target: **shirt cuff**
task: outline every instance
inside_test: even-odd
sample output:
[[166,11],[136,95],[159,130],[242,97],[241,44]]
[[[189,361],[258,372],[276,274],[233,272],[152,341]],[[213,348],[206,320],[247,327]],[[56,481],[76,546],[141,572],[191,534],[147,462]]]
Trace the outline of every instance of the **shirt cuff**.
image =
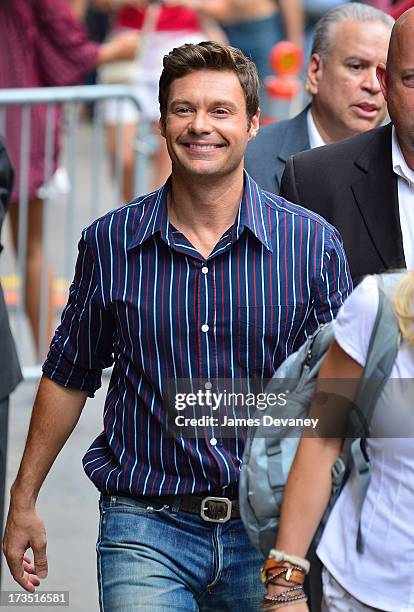
[[42,371],[45,376],[57,383],[65,387],[72,388],[88,392],[88,397],[94,397],[95,392],[101,387],[102,370],[91,370],[72,363],[67,361],[61,353],[56,352],[51,349],[42,367]]

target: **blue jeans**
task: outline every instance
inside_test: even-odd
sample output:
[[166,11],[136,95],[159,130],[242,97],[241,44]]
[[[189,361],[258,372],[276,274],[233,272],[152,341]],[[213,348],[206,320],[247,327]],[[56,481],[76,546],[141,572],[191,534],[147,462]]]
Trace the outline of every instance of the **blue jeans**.
[[273,74],[269,59],[271,49],[277,43],[284,39],[284,31],[281,19],[279,15],[273,16],[252,21],[250,20],[232,24],[224,24],[223,28],[229,40],[230,45],[238,48],[255,63],[258,73],[260,84],[260,105],[263,118],[267,116],[269,111],[264,84],[265,77]]
[[274,45],[284,39],[284,32],[282,23],[279,15],[259,19],[254,21],[250,20],[231,24],[224,24],[223,28],[229,40],[230,45],[238,48],[255,63],[258,71],[260,82],[263,83],[264,78],[269,75],[273,74],[269,60],[270,51]]
[[199,515],[179,511],[176,515],[167,507],[127,497],[102,495],[100,505],[101,514],[97,554],[99,596],[101,612],[133,612],[140,609],[150,612],[179,611],[190,612],[198,610],[216,612],[225,611],[252,612],[260,610],[264,591],[259,578],[259,568],[264,559],[251,545],[240,519],[233,519],[223,524],[205,522]]

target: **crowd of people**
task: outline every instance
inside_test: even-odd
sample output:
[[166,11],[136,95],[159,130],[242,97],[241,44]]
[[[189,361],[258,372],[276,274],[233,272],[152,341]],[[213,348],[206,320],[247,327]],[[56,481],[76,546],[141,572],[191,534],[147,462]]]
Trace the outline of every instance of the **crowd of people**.
[[[133,612],[137,610],[290,610],[294,612],[414,611],[412,503],[414,470],[411,437],[386,436],[394,419],[412,421],[410,386],[396,407],[385,390],[380,392],[364,450],[372,472],[362,503],[352,470],[330,514],[316,550],[312,543],[331,496],[332,470],[344,444],[347,428],[334,437],[303,436],[287,481],[277,538],[267,560],[252,546],[241,522],[238,489],[246,432],[236,424],[224,429],[212,415],[208,427],[184,434],[170,428],[174,414],[165,384],[188,381],[189,396],[217,386],[220,380],[244,381],[258,389],[322,324],[331,324],[335,336],[320,369],[317,389],[323,389],[323,381],[363,379],[382,295],[374,274],[404,269],[394,294],[389,296],[399,336],[389,378],[412,379],[414,370],[414,11],[409,2],[353,2],[307,1],[177,0],[154,4],[145,0],[74,2],[42,0],[23,3],[0,0],[0,88],[80,83],[94,67],[140,54],[144,77],[133,85],[142,103],[142,115],[158,131],[161,145],[156,152],[153,192],[145,195],[132,193],[133,139],[141,116],[126,102],[121,114],[106,104],[109,154],[115,154],[115,120],[123,122],[124,197],[129,203],[101,217],[83,231],[70,295],[44,365],[22,461],[12,488],[3,548],[12,576],[23,589],[33,593],[48,574],[45,527],[35,505],[42,483],[78,420],[87,399],[101,386],[102,369],[113,366],[104,408],[103,429],[83,457],[84,470],[101,495],[97,563],[100,611]],[[311,35],[305,79],[310,102],[297,117],[260,127],[264,78],[270,74],[269,49],[285,36],[305,51]],[[28,189],[27,311],[38,346],[43,201],[38,194],[44,180],[44,109],[41,105],[34,120],[38,136],[32,140]],[[15,247],[21,198],[20,114],[6,115],[6,139],[0,150],[0,226],[9,207]],[[9,394],[22,379],[0,292],[0,510],[4,507]],[[80,20],[95,23],[98,14],[109,16],[99,42],[90,41]],[[354,547],[361,529],[365,547]],[[60,151],[57,138],[54,151],[55,169]]]

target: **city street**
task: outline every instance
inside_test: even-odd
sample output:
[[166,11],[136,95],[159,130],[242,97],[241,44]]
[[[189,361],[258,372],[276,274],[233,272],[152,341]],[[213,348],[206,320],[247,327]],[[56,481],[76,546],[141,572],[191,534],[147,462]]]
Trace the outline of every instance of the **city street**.
[[[38,509],[45,523],[48,540],[49,576],[41,585],[42,590],[69,591],[69,612],[95,612],[99,610],[97,590],[95,545],[98,531],[98,493],[84,473],[81,461],[83,455],[96,435],[102,430],[102,414],[108,377],[103,377],[103,385],[94,398],[88,400],[80,421],[49,474],[39,496]],[[49,257],[55,278],[60,278],[61,294],[56,301],[61,303],[56,308],[56,324],[59,318],[62,305],[66,301],[68,284],[71,280],[80,232],[92,219],[121,204],[115,191],[106,155],[103,150],[103,162],[99,174],[99,185],[94,184],[93,167],[93,128],[83,120],[76,131],[75,140],[75,167],[72,198],[62,194],[51,201],[48,214],[49,246]],[[37,382],[22,382],[12,397],[10,409],[8,462],[8,488],[13,481],[21,458],[28,427]],[[17,321],[14,306],[9,304],[11,324],[15,336],[22,365],[30,369],[36,362],[27,321]],[[5,226],[2,238],[5,248],[0,261],[0,271],[6,296],[13,301],[13,290],[18,282],[9,233]],[[7,591],[20,589],[12,579],[5,563],[3,567],[2,590]],[[63,609],[55,606],[30,606],[35,610],[45,609],[50,611]]]
[[[49,576],[41,585],[41,590],[62,591],[69,591],[69,612],[95,612],[99,611],[97,591],[95,546],[98,532],[98,493],[84,473],[81,461],[84,453],[93,439],[101,430],[102,410],[108,378],[104,378],[104,387],[99,390],[94,399],[88,399],[79,423],[54,465],[46,480],[39,497],[38,509],[45,523],[48,541]],[[36,385],[32,383],[22,383],[12,397],[10,409],[8,467],[8,485],[14,479],[22,453],[27,432]],[[20,589],[11,576],[6,565],[3,565],[2,591],[14,591]],[[41,610],[61,610],[61,607],[46,607],[34,606],[29,609]]]

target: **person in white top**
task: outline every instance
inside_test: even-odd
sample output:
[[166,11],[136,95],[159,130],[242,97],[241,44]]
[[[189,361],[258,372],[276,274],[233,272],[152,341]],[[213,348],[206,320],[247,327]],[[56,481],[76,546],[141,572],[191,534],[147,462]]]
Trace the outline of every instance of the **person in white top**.
[[[414,523],[411,516],[414,503],[414,457],[412,439],[414,420],[411,383],[414,378],[414,271],[409,271],[403,277],[394,298],[394,307],[400,328],[402,340],[389,378],[402,380],[385,386],[375,407],[371,425],[371,435],[366,444],[371,466],[371,478],[361,513],[354,471],[350,476],[330,514],[316,553],[323,563],[323,612],[349,612],[375,610],[398,612],[414,610]],[[287,483],[275,548],[289,555],[305,556],[329,500],[331,492],[331,468],[340,452],[343,438],[302,437]],[[378,287],[375,277],[369,276],[364,279],[341,308],[333,325],[335,341],[327,353],[318,378],[318,386],[321,390],[328,379],[360,379],[365,364],[369,343],[378,307]],[[364,543],[363,554],[356,551],[357,530],[360,519]],[[284,590],[288,584],[278,579],[278,585],[269,584],[268,593],[274,595]],[[289,604],[289,612],[304,612],[309,609],[306,603]],[[268,610],[277,609],[269,605]]]

